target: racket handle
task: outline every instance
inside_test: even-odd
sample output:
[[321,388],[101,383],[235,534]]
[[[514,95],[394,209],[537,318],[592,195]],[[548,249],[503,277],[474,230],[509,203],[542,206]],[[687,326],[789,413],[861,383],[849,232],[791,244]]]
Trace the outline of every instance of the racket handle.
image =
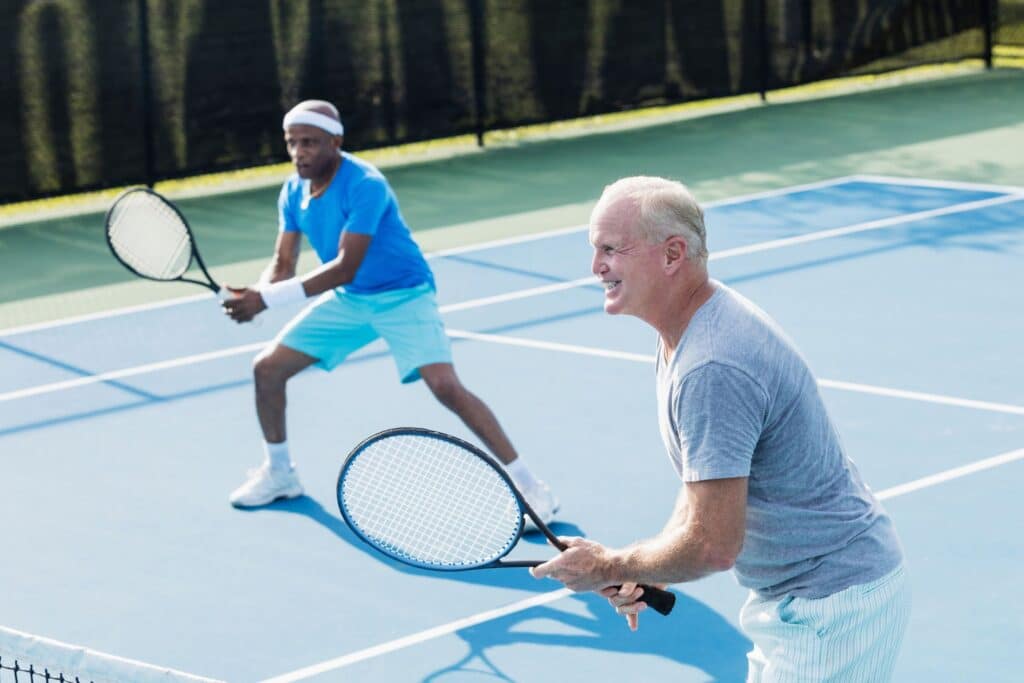
[[676,601],[676,597],[673,592],[665,590],[652,586],[640,584],[640,586],[643,590],[642,601],[659,613],[663,615],[668,615],[672,610]]

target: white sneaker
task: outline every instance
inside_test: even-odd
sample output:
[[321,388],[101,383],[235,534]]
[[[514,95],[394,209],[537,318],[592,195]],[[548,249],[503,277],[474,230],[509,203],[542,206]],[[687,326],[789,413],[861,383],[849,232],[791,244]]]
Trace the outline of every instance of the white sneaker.
[[[527,503],[545,525],[549,524],[554,520],[555,514],[560,510],[560,503],[551,491],[547,484],[542,481],[538,481],[536,486],[522,492]],[[529,515],[524,515],[524,531],[538,531],[537,527]]]
[[287,470],[274,470],[265,462],[261,467],[249,471],[247,481],[230,495],[229,500],[233,506],[241,508],[264,506],[280,499],[294,498],[303,494],[303,490],[294,467]]

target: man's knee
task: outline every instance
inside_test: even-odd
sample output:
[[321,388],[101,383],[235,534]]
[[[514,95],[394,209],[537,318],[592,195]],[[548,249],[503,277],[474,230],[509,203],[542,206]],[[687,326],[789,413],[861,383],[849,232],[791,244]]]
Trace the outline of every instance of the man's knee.
[[283,384],[294,374],[285,362],[275,354],[273,348],[267,348],[253,359],[253,371],[255,382],[260,386],[269,386],[277,384]]
[[450,407],[456,404],[465,391],[458,378],[450,366],[433,367],[427,371],[421,370],[421,375],[435,397],[443,404]]

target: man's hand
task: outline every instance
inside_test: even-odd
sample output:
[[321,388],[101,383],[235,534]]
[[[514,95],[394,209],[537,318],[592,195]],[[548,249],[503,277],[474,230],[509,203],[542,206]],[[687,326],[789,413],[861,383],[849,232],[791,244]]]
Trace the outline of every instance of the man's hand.
[[227,286],[228,291],[234,296],[223,301],[222,306],[226,314],[235,321],[239,323],[249,322],[257,315],[268,307],[258,291],[251,288],[238,288]]
[[611,551],[600,544],[580,537],[560,537],[561,541],[568,547],[556,557],[530,570],[535,579],[549,577],[561,582],[575,592],[596,591],[615,583],[609,577],[612,564]]
[[[638,627],[638,614],[647,608],[647,604],[642,600],[643,590],[634,582],[626,582],[619,587],[611,586],[599,591],[602,596],[607,598],[612,607],[620,614],[624,616],[631,631],[636,631]],[[668,584],[659,584],[658,588],[665,589]]]

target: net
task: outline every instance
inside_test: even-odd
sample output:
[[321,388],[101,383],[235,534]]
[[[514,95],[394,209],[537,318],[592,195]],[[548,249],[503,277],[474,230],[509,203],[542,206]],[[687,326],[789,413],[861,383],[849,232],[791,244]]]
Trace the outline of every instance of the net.
[[54,640],[31,635],[0,626],[0,683],[31,683],[36,682],[85,683],[222,683],[215,680],[184,673],[175,670],[99,653],[83,647],[65,644]]
[[502,556],[518,540],[522,514],[513,491],[495,469],[481,458],[448,441],[420,434],[399,434],[385,437],[371,443],[346,467],[339,485],[339,500],[348,519],[371,543],[396,559],[434,569],[456,570],[481,566]]

